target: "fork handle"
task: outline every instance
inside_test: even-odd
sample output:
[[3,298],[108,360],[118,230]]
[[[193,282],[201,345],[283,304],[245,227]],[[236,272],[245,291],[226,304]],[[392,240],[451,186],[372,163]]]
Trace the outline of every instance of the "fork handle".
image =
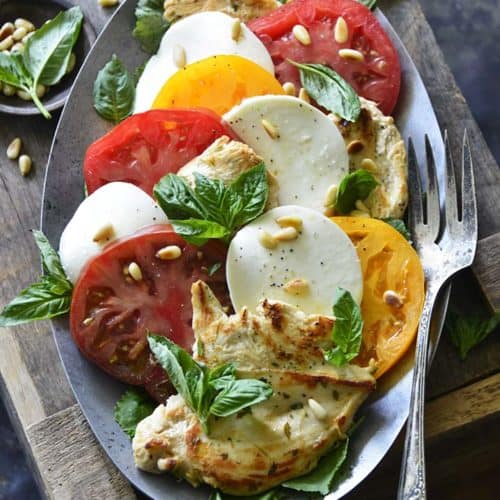
[[404,450],[398,490],[398,500],[426,500],[425,456],[424,451],[424,413],[425,391],[425,378],[427,370],[427,357],[429,332],[432,313],[439,289],[435,286],[429,286],[427,291],[418,331],[412,387]]

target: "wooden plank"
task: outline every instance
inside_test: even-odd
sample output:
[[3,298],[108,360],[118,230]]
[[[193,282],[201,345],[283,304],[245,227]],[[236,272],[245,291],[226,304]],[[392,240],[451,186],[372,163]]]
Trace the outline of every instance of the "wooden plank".
[[497,233],[479,241],[475,260],[473,264],[474,273],[485,296],[492,311],[496,312],[500,311],[500,233]]

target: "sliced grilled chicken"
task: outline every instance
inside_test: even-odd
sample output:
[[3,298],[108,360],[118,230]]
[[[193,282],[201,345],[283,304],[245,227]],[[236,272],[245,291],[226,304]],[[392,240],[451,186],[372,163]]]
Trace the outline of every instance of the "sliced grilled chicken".
[[178,395],[171,397],[138,425],[133,442],[134,456],[138,468],[153,472],[170,471],[195,486],[205,483],[230,494],[244,496],[264,491],[286,480],[309,472],[337,440],[344,438],[355,412],[376,384],[369,369],[349,365],[338,369],[324,362],[321,346],[327,346],[334,318],[305,314],[286,304],[264,300],[254,314],[244,308],[239,314],[227,316],[206,284],[198,282],[192,286],[193,324],[196,337],[195,357],[210,366],[231,362],[236,365],[239,377],[264,379],[272,385],[274,393],[270,399],[236,415],[212,420],[210,436],[205,435],[197,418]]

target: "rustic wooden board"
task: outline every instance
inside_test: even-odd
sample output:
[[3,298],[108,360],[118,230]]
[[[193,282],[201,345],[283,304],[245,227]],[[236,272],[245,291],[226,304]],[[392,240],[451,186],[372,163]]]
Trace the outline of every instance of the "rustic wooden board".
[[[43,479],[43,486],[48,495],[59,498],[89,497],[129,498],[131,494],[127,484],[114,470],[91,434],[75,402],[57,355],[48,324],[44,322],[2,331],[1,360],[2,390],[11,413],[30,449]],[[0,221],[2,266],[0,270],[0,305],[4,304],[18,292],[20,287],[34,281],[39,273],[39,260],[29,230],[39,226],[39,212],[45,166],[57,117],[50,123],[41,118],[14,118],[0,114]],[[452,144],[459,145],[464,125],[470,130],[478,182],[478,198],[480,214],[480,236],[486,237],[498,232],[500,228],[495,206],[500,194],[500,173],[447,66],[418,4],[409,0],[390,0],[380,2],[382,8],[403,40],[418,67],[427,86],[441,125],[449,130]],[[429,379],[431,396],[449,392],[497,371],[500,364],[500,343],[498,337],[493,337],[472,352],[465,363],[459,361],[451,345],[445,340],[440,347]],[[27,151],[34,160],[34,171],[25,179],[21,178],[16,165],[5,158],[3,151],[14,136],[23,136]],[[100,9],[97,2],[78,2],[98,32],[112,11]],[[491,445],[471,441],[470,448],[478,455],[491,453]],[[383,481],[383,469],[366,482],[365,490],[377,491],[375,486]],[[97,481],[84,490],[88,478],[86,467],[99,472]],[[55,441],[62,442],[67,435],[79,446],[56,447]],[[392,473],[397,482],[400,450],[391,454],[397,467]],[[439,455],[439,447],[429,449],[432,465]],[[430,485],[440,492],[441,482],[431,480]],[[47,436],[47,428],[54,431],[53,444]],[[484,398],[473,402],[481,409],[484,405]],[[395,489],[391,488],[384,496],[391,496]],[[72,462],[82,465],[71,470]],[[467,285],[465,293],[469,296],[471,288]],[[79,462],[78,453],[87,458]],[[104,483],[110,483],[107,490]]]

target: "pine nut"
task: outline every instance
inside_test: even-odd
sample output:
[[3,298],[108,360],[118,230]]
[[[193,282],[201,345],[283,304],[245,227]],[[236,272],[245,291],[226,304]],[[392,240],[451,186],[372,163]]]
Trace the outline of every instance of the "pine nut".
[[173,58],[174,64],[179,68],[183,68],[186,64],[186,54],[185,49],[181,46],[177,44],[173,47]]
[[356,210],[352,210],[349,215],[353,217],[370,217],[370,214],[364,211]]
[[36,30],[34,24],[27,20],[23,18],[19,18],[15,20],[14,24],[16,28],[22,28],[26,29],[27,32],[31,32]]
[[292,32],[293,35],[301,44],[306,46],[311,44],[311,40],[310,35],[307,29],[302,25],[298,24],[293,27]]
[[327,415],[327,413],[324,407],[314,399],[310,398],[309,400],[308,398],[308,404],[312,412],[318,420],[322,420],[326,419]]
[[0,41],[2,41],[9,36],[14,32],[15,28],[13,24],[9,22],[5,22],[0,29]]
[[14,44],[11,49],[11,52],[17,52],[22,54],[24,52],[25,48],[24,44],[22,42],[18,42]]
[[402,307],[403,303],[402,297],[398,293],[393,290],[386,290],[383,295],[384,304],[385,303],[389,306],[398,308]]
[[119,0],[99,0],[99,5],[106,8],[116,6],[119,2]]
[[12,35],[9,35],[0,42],[0,51],[8,50],[12,49],[11,48],[14,44],[14,40]]
[[234,22],[231,29],[231,37],[233,41],[238,42],[240,38],[242,31],[241,23],[238,19],[234,21]]
[[353,49],[343,48],[345,49],[340,49],[338,52],[339,56],[345,59],[349,59],[357,61],[364,61],[364,55],[360,51]]
[[38,98],[40,98],[44,96],[47,90],[47,88],[42,84],[38,84],[36,88],[36,94]]
[[16,94],[16,88],[8,84],[4,83],[3,86],[2,91],[4,95],[8,97],[12,96]]
[[358,153],[364,148],[364,144],[362,141],[358,140],[353,140],[348,144],[347,149],[348,154],[354,154]]
[[83,323],[84,326],[89,326],[94,320],[94,318],[90,317],[88,317],[84,319],[82,323]]
[[132,279],[136,281],[137,282],[141,281],[143,278],[142,272],[139,266],[136,262],[131,262],[128,267],[128,272]]
[[25,101],[31,101],[32,99],[31,95],[27,92],[23,90],[17,90],[16,93],[16,95],[20,98]]
[[295,279],[288,282],[284,285],[283,290],[290,295],[294,295],[298,296],[304,295],[308,293],[310,289],[308,281],[303,279]]
[[15,41],[19,41],[23,39],[27,34],[28,33],[26,29],[24,27],[20,27],[16,29],[12,35],[12,36]]
[[302,229],[303,225],[303,221],[300,217],[294,216],[282,216],[278,218],[277,217],[276,221],[279,226],[283,228],[286,227],[293,227],[299,231]]
[[378,173],[378,168],[376,164],[373,160],[369,158],[366,158],[361,161],[360,167],[364,169],[373,173]]
[[31,170],[32,165],[32,161],[30,157],[27,155],[21,155],[18,161],[19,169],[22,175],[24,176],[28,175]]
[[304,88],[301,88],[299,92],[299,99],[300,99],[308,103],[310,103],[310,98],[307,92]]
[[270,249],[274,249],[278,246],[278,241],[271,234],[266,231],[260,231],[259,234],[259,243],[265,248]]
[[182,251],[180,247],[176,245],[170,245],[160,249],[156,254],[156,257],[162,260],[174,260],[180,257],[182,253]]
[[347,23],[343,17],[339,17],[336,22],[334,29],[334,38],[337,43],[342,44],[340,43],[345,43],[348,39],[349,34],[348,29]]
[[72,72],[75,67],[76,63],[76,57],[75,53],[72,52],[68,61],[68,64],[66,70],[66,74],[68,74]]
[[335,205],[337,199],[338,187],[336,184],[332,184],[327,190],[323,204],[324,207],[331,207],[331,206]]
[[358,210],[363,212],[370,213],[370,211],[368,207],[363,203],[363,201],[358,199],[358,200],[355,201],[355,206]]
[[297,239],[298,235],[298,230],[293,227],[286,227],[274,234],[274,238],[279,241],[289,241]]
[[293,96],[297,95],[296,94],[296,89],[295,85],[291,82],[285,82],[283,85],[283,89],[286,95]]
[[22,141],[21,138],[17,137],[12,140],[7,149],[6,152],[7,157],[11,160],[15,160],[19,157],[22,145]]
[[93,241],[96,243],[103,244],[108,242],[115,237],[115,232],[114,228],[112,224],[108,223],[103,226],[94,234]]
[[261,123],[263,127],[271,139],[277,139],[280,137],[278,129],[271,123],[267,120],[262,118]]

